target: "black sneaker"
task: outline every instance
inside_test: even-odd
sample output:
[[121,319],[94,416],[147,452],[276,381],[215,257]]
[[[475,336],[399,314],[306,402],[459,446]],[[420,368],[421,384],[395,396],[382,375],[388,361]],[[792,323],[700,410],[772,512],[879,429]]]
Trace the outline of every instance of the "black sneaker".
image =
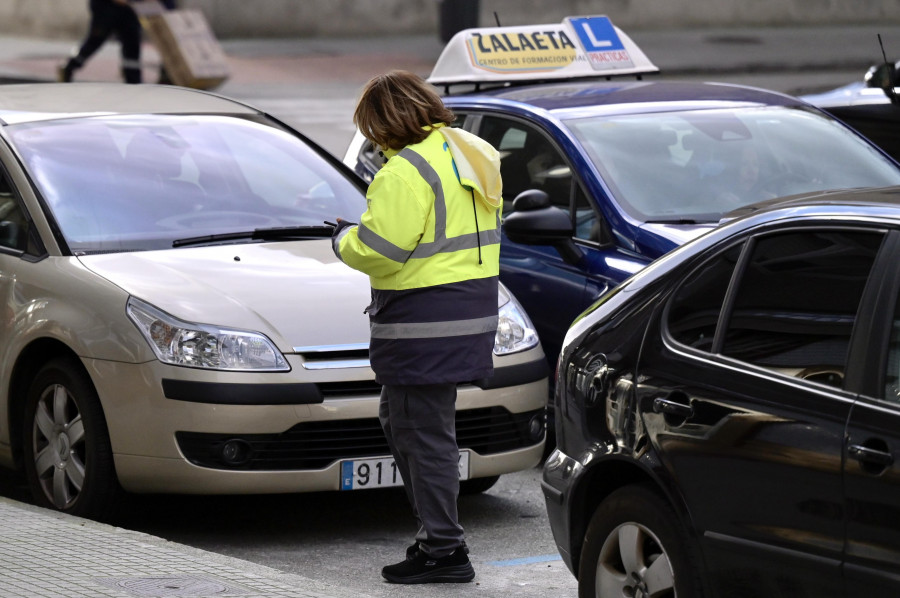
[[70,59],[67,62],[57,65],[57,78],[58,82],[72,82],[75,68],[74,60]]
[[412,560],[416,555],[419,551],[419,542],[417,541],[412,545],[408,546],[406,550],[406,560]]
[[382,571],[382,576],[391,583],[409,584],[432,583],[463,583],[471,581],[474,577],[475,573],[464,548],[460,546],[450,555],[436,559],[418,549],[413,557],[396,564],[384,567]]
[[[419,551],[419,543],[417,540],[415,543],[407,547],[406,552],[406,560],[412,560]],[[460,545],[467,555],[469,554],[469,549],[465,541]]]

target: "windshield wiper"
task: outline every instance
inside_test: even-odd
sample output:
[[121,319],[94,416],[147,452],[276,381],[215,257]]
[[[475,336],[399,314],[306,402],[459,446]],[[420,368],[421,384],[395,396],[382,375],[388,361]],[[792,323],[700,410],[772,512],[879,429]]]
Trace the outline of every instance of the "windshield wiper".
[[315,238],[328,238],[332,236],[333,228],[329,226],[316,225],[318,226],[306,226],[263,228],[247,231],[206,235],[174,240],[171,247],[180,247],[225,241],[246,239],[253,240],[293,240]]

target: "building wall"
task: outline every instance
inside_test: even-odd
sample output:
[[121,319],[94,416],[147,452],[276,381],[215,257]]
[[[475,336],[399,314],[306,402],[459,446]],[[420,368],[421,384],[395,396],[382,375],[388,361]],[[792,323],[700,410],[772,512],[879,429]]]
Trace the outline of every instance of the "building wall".
[[[440,32],[439,15],[447,9],[442,3],[455,3],[463,10],[478,10],[478,26],[495,25],[495,12],[502,25],[531,24],[557,22],[570,15],[606,14],[623,29],[657,29],[695,27],[737,27],[749,25],[766,26],[816,24],[871,24],[886,22],[894,26],[900,21],[900,0],[503,0],[179,0],[179,7],[201,9],[219,38],[349,36]],[[88,0],[0,0],[0,34],[76,39],[83,35],[88,23]],[[455,24],[471,20],[454,17]]]

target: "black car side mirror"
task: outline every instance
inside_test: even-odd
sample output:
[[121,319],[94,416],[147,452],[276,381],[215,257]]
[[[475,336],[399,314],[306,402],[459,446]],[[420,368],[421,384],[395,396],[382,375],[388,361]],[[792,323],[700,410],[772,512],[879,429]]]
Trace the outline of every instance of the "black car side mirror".
[[573,264],[578,262],[584,254],[572,240],[575,231],[571,218],[568,213],[552,205],[547,194],[539,189],[530,189],[518,194],[513,203],[513,211],[504,218],[502,226],[505,233],[510,240],[516,243],[536,245],[551,245],[557,249],[565,261]]
[[867,87],[875,88],[879,88],[883,90],[892,103],[896,104],[900,103],[895,88],[900,86],[900,72],[898,72],[897,65],[893,63],[886,62],[881,65],[870,67],[864,78]]

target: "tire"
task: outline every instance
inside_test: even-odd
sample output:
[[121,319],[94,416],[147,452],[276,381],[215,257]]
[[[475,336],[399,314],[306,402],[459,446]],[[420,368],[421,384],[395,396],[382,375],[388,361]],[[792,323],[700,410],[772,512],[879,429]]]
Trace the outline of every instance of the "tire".
[[621,598],[626,596],[640,598],[695,598],[701,596],[698,573],[692,562],[689,543],[673,509],[653,491],[643,486],[627,486],[614,492],[602,502],[592,517],[585,534],[579,568],[579,598]]
[[55,359],[41,367],[29,388],[23,423],[23,450],[26,475],[31,493],[38,505],[70,514],[93,519],[105,519],[111,516],[120,493],[105,419],[94,387],[79,363],[69,359]]
[[460,495],[470,495],[482,493],[493,487],[498,482],[500,475],[488,477],[478,478],[460,481]]

